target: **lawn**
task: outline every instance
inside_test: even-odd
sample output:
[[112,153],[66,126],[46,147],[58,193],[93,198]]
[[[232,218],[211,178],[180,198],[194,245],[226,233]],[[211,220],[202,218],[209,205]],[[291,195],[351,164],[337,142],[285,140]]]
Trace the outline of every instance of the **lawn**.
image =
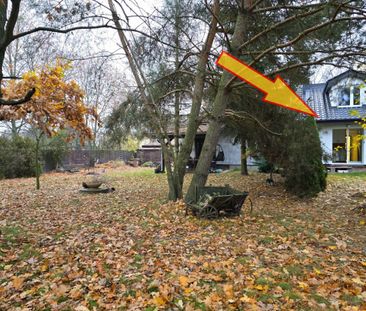
[[184,216],[184,203],[166,203],[167,190],[164,174],[152,174],[152,169],[128,169],[118,168],[105,170],[106,179],[117,189],[114,193],[91,195],[79,193],[80,184],[85,178],[85,172],[74,174],[51,173],[41,176],[41,191],[34,191],[34,179],[0,180],[0,310],[209,310],[366,310],[366,217],[351,209],[360,204],[360,193],[366,192],[366,176],[330,175],[328,190],[313,200],[300,200],[286,193],[279,181],[272,187],[265,183],[266,176],[257,173],[245,178],[237,172],[210,175],[209,183],[215,185],[229,184],[235,188],[249,191],[254,205],[253,213],[249,215],[247,205],[241,217],[208,221]]

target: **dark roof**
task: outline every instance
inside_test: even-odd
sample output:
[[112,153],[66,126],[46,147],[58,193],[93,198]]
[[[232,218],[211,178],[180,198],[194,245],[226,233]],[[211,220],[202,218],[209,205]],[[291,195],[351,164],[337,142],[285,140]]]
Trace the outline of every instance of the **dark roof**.
[[362,72],[357,71],[350,69],[329,80],[326,82],[324,91],[327,92],[329,92],[330,88],[337,84],[340,81],[346,78],[350,77],[357,78],[361,80],[365,80],[366,76],[366,74]]
[[[350,115],[350,111],[355,110],[359,112],[361,116],[366,116],[366,106],[356,107],[335,107],[331,106],[327,99],[325,101],[325,89],[329,90],[331,86],[340,80],[354,73],[354,71],[348,71],[330,80],[326,83],[305,85],[298,91],[298,94],[318,115],[320,117],[315,120],[319,122],[332,121],[356,120],[360,117]],[[357,72],[357,78],[359,73]]]

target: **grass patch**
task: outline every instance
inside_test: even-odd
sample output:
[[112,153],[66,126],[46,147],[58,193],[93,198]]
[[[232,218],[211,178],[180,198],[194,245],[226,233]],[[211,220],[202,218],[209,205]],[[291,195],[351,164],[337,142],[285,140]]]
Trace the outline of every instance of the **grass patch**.
[[343,179],[348,179],[357,178],[366,179],[366,172],[351,172],[347,173],[333,173],[328,175],[328,178],[336,180]]
[[297,301],[301,300],[302,298],[299,294],[293,291],[286,291],[285,293],[285,297],[289,297],[287,298]]
[[265,294],[262,294],[258,297],[258,301],[265,302],[269,302],[274,299],[274,296],[272,294],[268,293],[263,293]]
[[249,263],[247,262],[251,260],[247,257],[239,257],[235,259],[237,260],[235,261],[237,261],[241,264],[243,265]]
[[[111,178],[122,177],[151,177],[156,176],[158,175],[154,173],[154,169],[152,168],[136,168],[138,169],[134,169],[126,171],[120,171],[122,172],[116,171],[112,171],[107,173],[106,176]],[[162,175],[165,177],[165,175],[163,174],[159,174]]]
[[0,230],[3,236],[3,238],[6,242],[10,243],[14,243],[18,237],[19,238],[23,233],[23,232],[21,228],[17,226],[2,226],[4,227],[0,227]]
[[41,256],[40,252],[35,249],[34,248],[32,245],[28,244],[26,244],[23,249],[22,253],[19,255],[19,259],[21,260],[25,260],[29,259],[33,257],[37,258]]
[[323,304],[330,305],[330,302],[328,300],[321,296],[317,294],[312,294],[311,297],[313,299],[319,304]]
[[263,238],[258,241],[262,244],[270,244],[274,241],[273,237],[267,236]]
[[265,278],[261,277],[259,278],[254,282],[258,285],[270,285],[270,281]]
[[346,294],[345,294],[341,296],[341,299],[345,301],[349,304],[355,306],[361,305],[363,301],[362,299],[357,296]]
[[98,308],[98,303],[94,300],[90,299],[89,298],[88,303],[89,308],[93,310],[94,308]]
[[69,298],[66,296],[61,296],[57,299],[57,303],[60,304],[68,300]]
[[304,273],[302,267],[299,265],[288,265],[290,266],[285,266],[284,269],[286,269],[289,274],[293,276],[302,276]]
[[278,285],[281,289],[286,290],[290,290],[292,289],[292,285],[290,283],[284,282],[280,282]]

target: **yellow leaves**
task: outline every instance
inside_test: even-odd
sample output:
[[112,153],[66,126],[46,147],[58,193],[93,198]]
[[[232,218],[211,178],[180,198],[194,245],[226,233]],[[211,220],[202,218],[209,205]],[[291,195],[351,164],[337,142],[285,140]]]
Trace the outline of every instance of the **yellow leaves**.
[[365,225],[366,224],[366,220],[360,220],[359,223],[361,225]]
[[49,268],[49,260],[45,260],[45,262],[41,265],[40,270],[42,272],[46,272]]
[[337,246],[333,245],[327,247],[332,250],[336,250],[337,248]]
[[[196,310],[204,304],[207,310],[293,310],[300,307],[311,310],[332,309],[335,300],[339,305],[333,309],[349,310],[351,303],[340,298],[345,295],[366,299],[364,273],[366,269],[366,260],[357,243],[358,231],[349,230],[349,236],[320,232],[315,243],[305,235],[306,225],[300,235],[292,234],[292,229],[298,229],[297,223],[288,228],[290,239],[269,245],[259,244],[253,234],[243,239],[244,234],[258,230],[258,215],[256,222],[230,218],[208,223],[184,217],[169,205],[160,207],[156,198],[165,195],[166,186],[164,177],[152,175],[147,178],[119,174],[125,169],[105,166],[108,176],[124,176],[112,180],[119,192],[108,196],[81,197],[75,190],[85,177],[84,173],[45,175],[48,187],[46,191],[36,195],[29,191],[32,180],[1,180],[0,193],[7,190],[9,194],[1,198],[4,205],[4,219],[13,219],[15,206],[20,224],[34,218],[36,223],[31,227],[36,231],[51,225],[52,234],[64,233],[64,228],[71,228],[57,240],[49,240],[44,248],[36,243],[31,245],[45,258],[31,264],[14,261],[23,250],[5,252],[3,272],[10,280],[0,285],[0,295],[4,300],[4,309],[11,309],[17,301],[37,307],[52,299],[51,308],[68,308],[81,311],[93,310],[93,305],[88,301],[95,301],[99,309],[106,310],[109,303],[129,310]],[[13,285],[12,276],[17,275],[26,280],[17,292]],[[273,236],[282,236],[283,232],[265,218]],[[231,178],[239,179],[240,175],[228,174],[218,180],[216,176],[209,177],[216,182]],[[312,209],[308,212],[335,214],[334,210]],[[142,242],[138,246],[138,252],[144,255],[143,259],[136,260],[136,239]],[[39,217],[39,210],[32,206],[42,206],[48,217]],[[278,252],[276,247],[287,243],[292,246],[284,251]],[[34,275],[27,276],[20,270],[24,267],[31,268]],[[347,251],[342,251],[343,242],[334,239],[341,236],[348,244]],[[338,250],[322,249],[318,245],[336,245]],[[322,221],[330,225],[337,222],[324,216]],[[318,223],[309,222],[310,231],[316,231]],[[125,168],[130,172],[138,173],[141,169]],[[268,205],[269,211],[275,215],[277,209]],[[98,227],[87,226],[91,219]],[[322,307],[322,298],[331,304]],[[290,198],[285,208],[292,208]],[[254,175],[255,187],[260,183]],[[342,226],[349,226],[342,217]],[[27,289],[32,286],[36,287],[37,291]],[[69,252],[70,246],[77,251]],[[291,215],[300,211],[291,210]],[[60,285],[69,283],[69,288]],[[76,221],[80,226],[72,226]],[[235,262],[227,260],[235,257]]]
[[22,77],[24,81],[30,81],[38,79],[38,76],[36,72],[34,71],[29,71],[25,73],[25,75],[24,73]]
[[184,276],[179,276],[179,282],[182,287],[187,287],[189,284],[188,279],[189,281],[188,277]]
[[266,292],[268,290],[269,286],[267,285],[257,284],[259,285],[254,286],[254,288],[260,291],[262,291]]
[[79,135],[81,141],[93,138],[92,130],[87,126],[85,117],[88,116],[90,121],[99,121],[96,111],[85,106],[83,102],[84,94],[79,85],[74,81],[64,81],[65,72],[71,65],[58,60],[54,66],[47,66],[41,70],[28,72],[23,75],[23,79],[17,82],[13,81],[9,82],[4,88],[4,97],[8,99],[21,98],[31,89],[35,87],[36,91],[30,101],[25,104],[20,106],[0,108],[0,119],[7,120],[18,120],[23,119],[29,124],[39,129],[48,136],[62,128],[70,128],[76,131]]
[[153,298],[152,303],[159,307],[161,306],[165,306],[167,301],[166,300],[164,297],[160,296],[160,294],[157,295]]
[[234,298],[234,296],[233,285],[229,284],[225,284],[224,286],[223,284],[223,290],[227,298],[230,299]]
[[314,267],[313,269],[316,275],[321,275],[322,273],[320,270]]
[[204,301],[205,305],[206,305],[211,308],[214,309],[215,309],[214,307],[217,302],[221,301],[222,298],[216,293],[211,293],[209,296],[208,295]]
[[183,288],[183,291],[185,295],[190,295],[192,293],[193,289],[188,287],[191,282],[193,282],[193,280],[185,276],[182,275],[178,278],[180,286]]
[[353,278],[352,280],[355,284],[359,285],[364,286],[366,283],[362,281],[358,276],[357,278]]
[[299,289],[300,287],[303,291],[308,292],[309,290],[309,285],[307,283],[299,281],[298,283]]
[[25,279],[21,277],[14,276],[12,280],[13,287],[18,290],[22,288],[23,284]]
[[217,282],[219,282],[223,280],[222,276],[218,275],[215,275],[210,273],[210,274],[207,275],[207,278]]

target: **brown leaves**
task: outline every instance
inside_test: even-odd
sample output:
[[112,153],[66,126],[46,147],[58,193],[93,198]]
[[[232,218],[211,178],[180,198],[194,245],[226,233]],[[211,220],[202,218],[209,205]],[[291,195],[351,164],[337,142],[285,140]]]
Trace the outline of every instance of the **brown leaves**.
[[12,283],[14,288],[18,290],[22,288],[24,282],[24,278],[15,276],[15,277],[12,278]]
[[266,187],[262,175],[242,177],[234,172],[210,177],[210,183],[216,184],[229,183],[236,188],[250,191],[255,207],[254,212],[250,217],[245,214],[241,217],[209,221],[184,216],[184,208],[181,203],[161,203],[166,193],[166,177],[154,175],[147,170],[129,168],[128,175],[124,170],[105,166],[108,181],[112,181],[117,191],[105,195],[85,196],[78,192],[84,174],[47,174],[43,175],[45,188],[36,193],[32,190],[32,180],[26,179],[0,181],[1,205],[0,216],[0,248],[1,256],[0,271],[0,309],[8,310],[17,303],[30,309],[69,309],[83,311],[97,309],[106,310],[120,307],[138,310],[152,309],[171,310],[296,310],[300,306],[305,309],[363,310],[366,299],[366,262],[363,250],[365,239],[357,216],[349,217],[349,210],[342,205],[328,210],[321,205],[323,201],[328,203],[342,191],[340,187],[312,201],[300,201],[287,195],[280,186]]

